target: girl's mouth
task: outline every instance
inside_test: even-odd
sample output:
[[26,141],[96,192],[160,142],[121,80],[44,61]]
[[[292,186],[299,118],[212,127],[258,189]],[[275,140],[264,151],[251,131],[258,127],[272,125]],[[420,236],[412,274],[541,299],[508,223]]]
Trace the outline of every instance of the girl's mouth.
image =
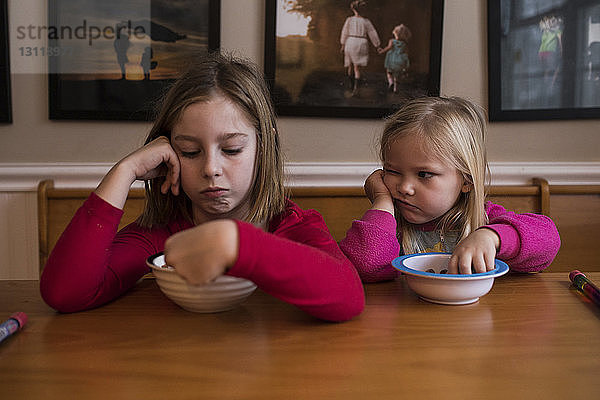
[[201,192],[204,196],[205,196],[209,198],[215,198],[222,197],[227,191],[228,190],[223,188],[217,187],[210,187]]
[[394,203],[395,202],[397,206],[404,208],[419,210],[420,209],[416,206],[407,202],[398,199],[394,199]]

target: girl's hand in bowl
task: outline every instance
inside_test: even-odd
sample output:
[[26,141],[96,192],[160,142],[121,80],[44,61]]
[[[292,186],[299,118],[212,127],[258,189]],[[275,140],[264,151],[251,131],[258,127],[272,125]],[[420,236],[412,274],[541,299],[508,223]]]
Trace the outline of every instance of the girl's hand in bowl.
[[207,283],[224,274],[237,261],[239,248],[239,235],[236,223],[232,220],[223,219],[208,222],[178,233],[170,237],[166,242],[164,251],[166,264],[174,268],[178,274],[191,284],[197,285]]
[[486,228],[481,228],[474,231],[458,243],[448,263],[448,272],[452,274],[471,274],[472,272],[479,273],[483,273],[494,269],[495,256],[500,243],[499,237],[493,230]]

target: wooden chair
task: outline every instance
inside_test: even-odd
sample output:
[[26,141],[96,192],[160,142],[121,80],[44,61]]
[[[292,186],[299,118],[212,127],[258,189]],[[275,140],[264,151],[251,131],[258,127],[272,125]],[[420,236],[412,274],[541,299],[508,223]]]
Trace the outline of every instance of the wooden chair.
[[548,182],[544,179],[538,178],[533,178],[531,185],[507,186],[489,186],[487,199],[495,203],[503,205],[507,209],[520,213],[529,212],[538,213],[549,216],[550,210],[550,198]]

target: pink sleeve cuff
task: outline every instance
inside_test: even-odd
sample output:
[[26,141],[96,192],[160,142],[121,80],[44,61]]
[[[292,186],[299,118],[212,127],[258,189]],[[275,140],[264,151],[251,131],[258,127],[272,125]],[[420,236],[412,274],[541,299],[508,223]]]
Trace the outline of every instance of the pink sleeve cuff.
[[481,227],[490,229],[497,233],[500,239],[500,245],[497,254],[497,258],[508,260],[518,255],[521,245],[519,236],[517,230],[512,226],[505,224],[489,224]]

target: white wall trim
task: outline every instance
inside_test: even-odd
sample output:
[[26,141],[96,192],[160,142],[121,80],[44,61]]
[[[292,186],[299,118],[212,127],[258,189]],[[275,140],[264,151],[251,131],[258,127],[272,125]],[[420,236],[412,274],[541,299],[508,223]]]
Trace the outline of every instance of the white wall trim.
[[[39,182],[44,179],[54,179],[55,187],[68,188],[94,188],[112,166],[112,163],[0,163],[0,191],[5,192],[35,191]],[[529,183],[532,177],[541,177],[547,179],[551,185],[600,185],[600,162],[497,162],[489,164],[492,175],[492,185],[516,185]],[[340,163],[326,162],[318,163],[302,162],[287,164],[286,169],[290,186],[298,187],[327,186],[339,187],[362,186],[366,177],[378,167],[378,163]],[[141,182],[135,186],[142,187]]]

